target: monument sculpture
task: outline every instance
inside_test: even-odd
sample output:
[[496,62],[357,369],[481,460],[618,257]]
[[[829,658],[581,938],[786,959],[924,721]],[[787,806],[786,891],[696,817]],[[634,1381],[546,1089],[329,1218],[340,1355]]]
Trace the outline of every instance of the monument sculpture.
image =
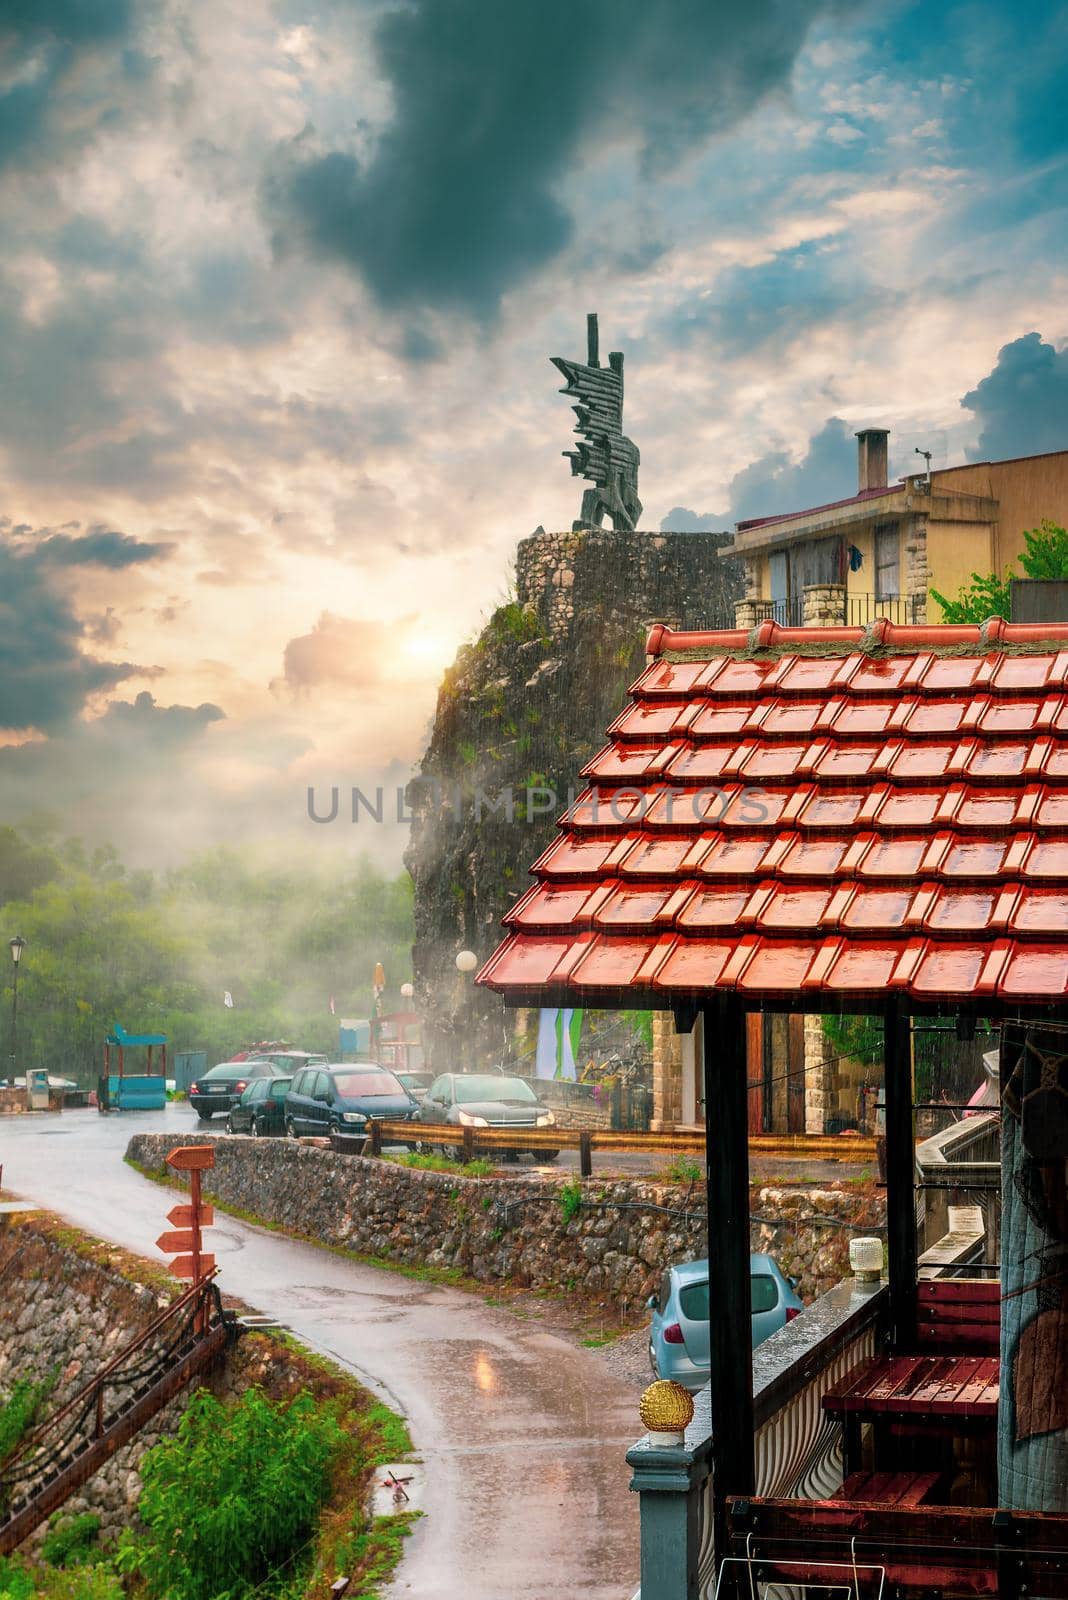
[[578,419],[575,430],[581,439],[577,449],[563,452],[571,461],[572,475],[589,479],[593,486],[584,491],[579,518],[573,524],[573,531],[601,526],[607,513],[615,530],[635,531],[643,507],[638,497],[639,449],[622,431],[623,391],[623,353],[610,352],[608,368],[600,366],[598,318],[595,313],[587,316],[588,355],[586,365],[557,356],[550,359],[567,380],[560,393],[578,398],[574,410]]

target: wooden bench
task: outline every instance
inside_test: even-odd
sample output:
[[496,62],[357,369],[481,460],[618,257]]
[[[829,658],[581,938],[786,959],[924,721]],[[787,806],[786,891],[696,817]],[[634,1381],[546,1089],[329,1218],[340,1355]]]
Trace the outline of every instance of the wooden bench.
[[[735,1582],[725,1592],[728,1597],[752,1595],[751,1577],[781,1584],[848,1587],[851,1564],[885,1569],[884,1595],[895,1594],[902,1600],[930,1600],[932,1594],[982,1600],[1006,1600],[1011,1595],[1028,1594],[1068,1600],[1068,1515],[975,1508],[867,1504],[863,1502],[778,1500],[729,1497],[727,1554],[735,1558]],[[878,1592],[865,1583],[864,1594]]]
[[[874,1465],[881,1470],[910,1468],[913,1460],[902,1460],[898,1443],[910,1440],[928,1453],[914,1458],[932,1464],[932,1451],[943,1448],[934,1441],[951,1439],[962,1432],[986,1432],[996,1427],[999,1394],[998,1359],[992,1356],[926,1355],[870,1358],[852,1370],[827,1391],[821,1400],[825,1413],[842,1420],[844,1465],[847,1477],[861,1468],[862,1428],[869,1423],[873,1429]],[[934,1461],[940,1469],[949,1464],[936,1453]],[[924,1437],[931,1441],[930,1449],[923,1445]]]
[[848,1476],[838,1493],[829,1498],[833,1501],[861,1502],[881,1505],[918,1506],[932,1501],[943,1475],[938,1472],[870,1472],[857,1471]]
[[998,1281],[942,1278],[919,1283],[917,1290],[917,1340],[919,1350],[939,1350],[948,1353],[989,1356],[998,1355],[1000,1343],[1000,1285]]

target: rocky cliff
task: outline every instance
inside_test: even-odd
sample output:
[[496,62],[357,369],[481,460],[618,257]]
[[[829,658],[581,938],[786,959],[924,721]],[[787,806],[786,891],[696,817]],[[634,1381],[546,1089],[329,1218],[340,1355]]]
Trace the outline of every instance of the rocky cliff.
[[732,625],[734,600],[741,595],[740,563],[719,556],[725,534],[631,533],[600,530],[535,534],[518,546],[515,599],[497,608],[478,639],[462,648],[440,687],[432,736],[408,798],[414,818],[406,862],[415,883],[415,980],[433,1065],[440,1070],[498,1061],[507,1053],[508,1018],[496,997],[477,990],[454,969],[455,952],[468,947],[484,960],[499,941],[501,917],[527,887],[529,866],[554,835],[556,819],[582,785],[579,770],[605,743],[604,730],[623,704],[628,686],[642,668],[647,627],[657,620],[691,628]]

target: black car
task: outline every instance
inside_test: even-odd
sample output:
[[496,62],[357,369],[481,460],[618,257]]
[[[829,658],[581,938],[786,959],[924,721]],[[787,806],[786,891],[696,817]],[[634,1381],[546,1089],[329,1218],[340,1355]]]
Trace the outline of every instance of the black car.
[[288,1077],[258,1077],[249,1083],[227,1116],[226,1128],[229,1133],[249,1133],[255,1137],[285,1133],[285,1103],[292,1080]]
[[375,1062],[356,1062],[321,1067],[306,1067],[295,1075],[286,1101],[285,1116],[286,1131],[292,1136],[309,1135],[328,1135],[334,1132],[361,1132],[369,1119],[408,1120],[415,1113],[417,1104],[392,1073]]
[[191,1083],[188,1093],[189,1101],[201,1120],[210,1121],[215,1112],[229,1112],[239,1099],[249,1082],[259,1078],[272,1078],[284,1075],[266,1059],[251,1059],[242,1061],[220,1063]]
[[[449,1126],[491,1127],[497,1129],[546,1129],[555,1126],[555,1114],[538,1097],[524,1079],[499,1073],[479,1074],[444,1074],[436,1078],[423,1098],[416,1115],[420,1124],[443,1124]],[[534,1152],[535,1161],[552,1162],[560,1152],[546,1149]],[[454,1147],[448,1146],[445,1151],[451,1154]],[[508,1151],[506,1155],[515,1156],[516,1152]]]

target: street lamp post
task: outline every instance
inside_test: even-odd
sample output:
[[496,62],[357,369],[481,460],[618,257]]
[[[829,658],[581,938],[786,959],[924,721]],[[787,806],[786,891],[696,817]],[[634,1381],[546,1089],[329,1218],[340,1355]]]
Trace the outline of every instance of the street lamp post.
[[17,1006],[19,966],[26,941],[17,935],[8,942],[13,966],[12,1010],[10,1065],[9,1079],[13,1085],[17,1067]]
[[[471,984],[462,982],[466,976],[475,970],[478,964],[477,954],[467,949],[461,949],[455,957],[455,966],[461,977],[464,999],[462,1015],[468,1034],[472,1034],[472,1013]],[[470,1067],[477,1064],[473,1037],[465,1041],[464,1054],[464,1071],[469,1071]]]

